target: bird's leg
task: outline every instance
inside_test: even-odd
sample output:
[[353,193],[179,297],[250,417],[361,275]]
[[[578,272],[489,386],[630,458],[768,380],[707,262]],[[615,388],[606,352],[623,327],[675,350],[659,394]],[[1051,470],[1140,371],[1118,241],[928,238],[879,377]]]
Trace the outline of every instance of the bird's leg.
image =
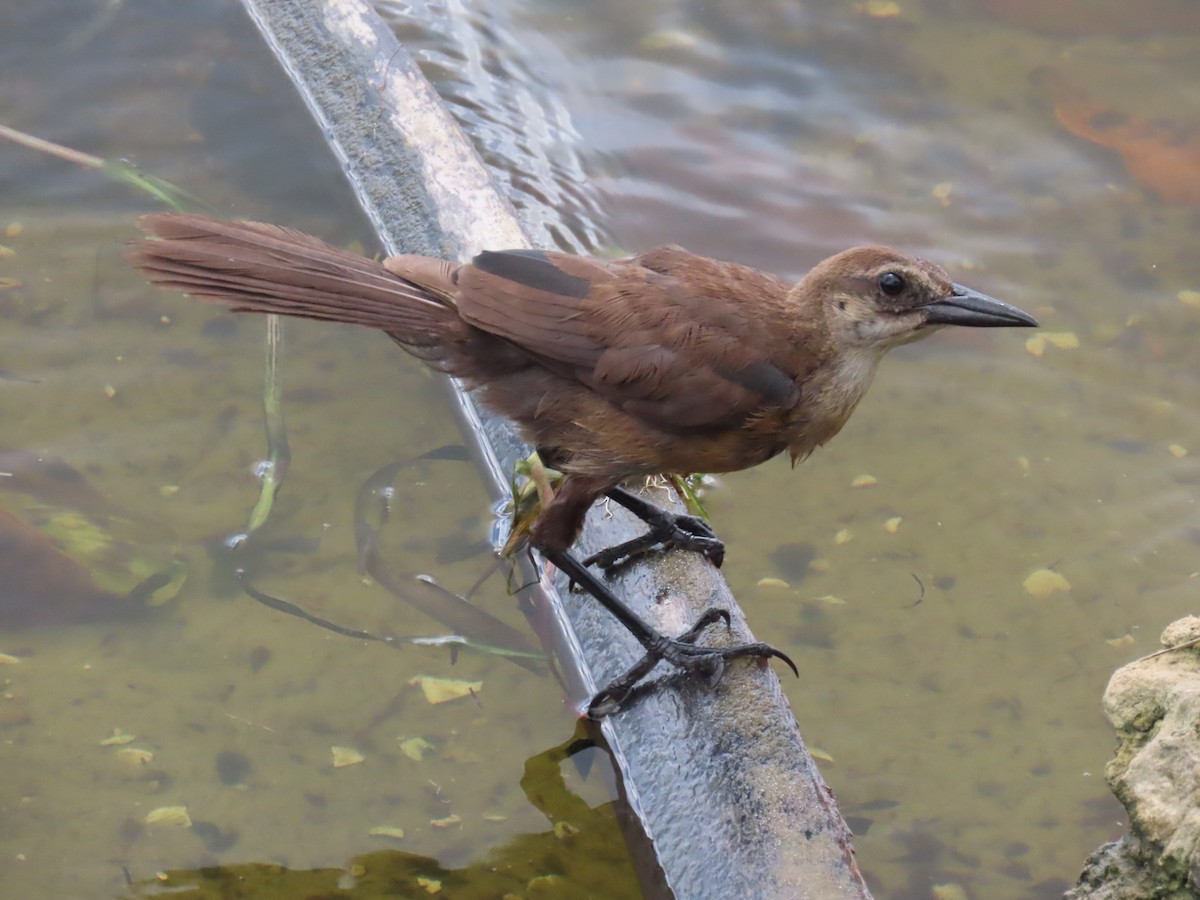
[[724,558],[724,545],[705,520],[697,516],[677,514],[661,508],[621,485],[606,489],[605,494],[647,524],[650,529],[646,534],[596,553],[584,560],[585,565],[596,565],[605,569],[611,568],[621,562],[630,560],[660,546],[666,549],[685,549],[699,552],[719,568]]
[[[594,696],[588,704],[587,715],[594,720],[599,720],[620,710],[634,691],[641,680],[652,671],[660,660],[653,652],[647,652],[641,659]],[[718,621],[723,621],[729,626],[729,614],[725,609],[710,609],[701,616],[689,630],[674,640],[680,643],[693,645],[704,629]],[[718,656],[712,672],[706,678],[710,688],[715,685],[723,673],[724,661]]]
[[588,717],[602,718],[618,710],[639,681],[652,670],[659,661],[666,661],[688,672],[702,675],[711,687],[720,680],[726,660],[747,657],[766,659],[773,657],[783,660],[798,676],[796,665],[784,654],[764,642],[715,648],[696,646],[694,642],[705,628],[719,620],[730,621],[726,610],[709,610],[682,636],[672,639],[658,632],[620,600],[587,568],[565,550],[544,547],[543,555],[612,613],[647,651],[641,660],[594,696],[588,706]]

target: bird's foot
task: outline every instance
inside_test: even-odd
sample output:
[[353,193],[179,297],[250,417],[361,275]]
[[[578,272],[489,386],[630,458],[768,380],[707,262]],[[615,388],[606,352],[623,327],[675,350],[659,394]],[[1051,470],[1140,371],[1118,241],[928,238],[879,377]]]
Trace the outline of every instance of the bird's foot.
[[720,621],[729,626],[729,612],[719,609],[713,609],[706,612],[687,632],[675,639],[660,636],[637,663],[594,696],[588,704],[587,715],[592,720],[601,719],[620,710],[645,676],[649,674],[660,661],[666,661],[689,673],[703,678],[707,688],[715,687],[722,677],[727,660],[748,657],[765,660],[773,657],[784,661],[799,678],[798,669],[787,655],[765,643],[753,643],[717,648],[696,646],[695,642],[706,627]]
[[648,532],[638,537],[598,552],[585,559],[583,565],[596,565],[605,570],[630,561],[660,546],[663,550],[682,549],[698,552],[719,568],[723,562],[725,549],[723,542],[718,538],[705,520],[697,516],[677,514],[650,506],[652,512],[644,519],[651,528]]

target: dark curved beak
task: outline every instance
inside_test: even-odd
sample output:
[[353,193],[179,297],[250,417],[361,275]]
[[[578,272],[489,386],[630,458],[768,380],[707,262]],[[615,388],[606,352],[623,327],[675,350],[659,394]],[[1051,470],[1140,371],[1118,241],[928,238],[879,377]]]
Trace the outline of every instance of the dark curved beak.
[[1033,317],[1021,310],[1002,301],[954,283],[949,296],[921,307],[926,313],[926,324],[953,325],[976,327],[1035,327],[1039,324]]

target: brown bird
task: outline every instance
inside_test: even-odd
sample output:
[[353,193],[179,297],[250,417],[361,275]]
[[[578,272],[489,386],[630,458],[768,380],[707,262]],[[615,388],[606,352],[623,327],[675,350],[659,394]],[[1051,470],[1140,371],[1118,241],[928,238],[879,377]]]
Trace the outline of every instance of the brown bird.
[[[375,261],[297,231],[267,224],[168,214],[144,216],[139,224],[156,239],[133,244],[128,255],[154,282],[245,311],[357,324],[379,329],[431,367],[464,380],[489,407],[515,421],[546,463],[567,476],[532,528],[533,546],[609,608],[648,650],[644,663],[593,698],[594,713],[618,705],[635,680],[659,659],[718,678],[725,659],[745,656],[788,658],[763,643],[716,649],[694,646],[699,627],[677,640],[664,637],[628,609],[585,566],[590,562],[608,566],[658,544],[699,549],[719,566],[724,548],[703,521],[661,510],[620,487],[629,478],[659,474],[720,473],[748,468],[786,451],[795,464],[837,434],[867,390],[884,352],[946,326],[1036,326],[1034,318],[1006,303],[953,283],[941,267],[881,246],[858,247],[827,258],[796,283],[743,266],[702,257],[672,245],[620,260],[600,260],[538,250],[484,251],[466,265],[414,255]],[[606,494],[648,522],[650,533],[581,563],[568,553],[591,504]]]

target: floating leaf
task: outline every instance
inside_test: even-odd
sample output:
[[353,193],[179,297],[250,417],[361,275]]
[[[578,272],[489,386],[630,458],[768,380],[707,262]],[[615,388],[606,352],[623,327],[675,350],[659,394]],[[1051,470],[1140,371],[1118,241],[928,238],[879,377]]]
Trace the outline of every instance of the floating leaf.
[[695,47],[699,42],[697,35],[680,29],[665,28],[645,34],[639,41],[639,46],[645,50],[656,51],[682,49],[689,49]]
[[112,735],[110,737],[103,739],[99,742],[101,746],[117,746],[131,743],[136,739],[134,735],[122,732],[120,728],[115,728]]
[[417,876],[417,884],[430,894],[438,894],[442,889],[442,884],[441,880],[432,878],[425,876]]
[[766,589],[777,590],[787,590],[791,587],[789,583],[783,579],[772,577],[764,577],[757,582],[757,587]]
[[482,681],[469,681],[439,678],[431,676],[418,676],[410,680],[408,684],[420,687],[427,701],[432,704],[440,704],[479,693],[482,688]]
[[191,828],[192,823],[186,806],[164,806],[150,811],[143,820],[146,825],[171,825]]
[[883,526],[885,531],[889,534],[896,534],[903,520],[904,519],[899,516],[889,518],[885,521]]
[[368,832],[369,836],[392,838],[390,839],[400,840],[404,839],[405,835],[404,829],[396,826],[389,826],[385,825],[372,827]]
[[969,900],[969,896],[964,887],[957,883],[945,883],[933,885],[930,890],[933,900]]
[[867,0],[865,7],[862,8],[868,17],[875,18],[895,18],[900,16],[902,12],[900,5],[894,0]]
[[365,756],[355,748],[340,746],[331,746],[332,759],[332,763],[335,768],[350,766],[361,763],[365,760]]
[[875,486],[878,484],[878,480],[875,476],[868,474],[861,474],[853,479],[850,486],[857,489]]
[[834,538],[834,543],[837,545],[843,545],[852,540],[852,532],[848,529],[841,529],[836,534]]
[[1026,340],[1025,348],[1031,355],[1041,358],[1044,354],[1047,346],[1053,346],[1059,349],[1076,349],[1080,346],[1078,338],[1074,332],[1042,332]]
[[560,841],[568,838],[577,836],[580,832],[580,828],[565,820],[561,820],[554,823],[553,832]]
[[1039,599],[1044,599],[1059,591],[1067,592],[1071,590],[1071,585],[1063,575],[1051,569],[1039,569],[1030,574],[1023,583],[1024,589],[1031,595]]
[[832,606],[839,606],[846,605],[847,602],[843,599],[831,594],[829,595],[825,595],[814,598],[815,602],[825,605]]
[[1046,332],[1043,336],[1047,343],[1059,349],[1077,349],[1080,345],[1079,339],[1075,333],[1071,331],[1065,332]]
[[145,749],[129,747],[124,747],[116,752],[119,759],[131,766],[138,767],[147,765],[154,760],[154,753]]
[[1178,443],[1169,444],[1168,451],[1176,458],[1182,458],[1188,456],[1188,450]]
[[433,744],[421,737],[413,737],[400,742],[400,750],[408,757],[416,761],[420,761],[429,753],[435,749]]
[[460,817],[454,813],[446,817],[431,820],[430,825],[435,828],[444,829],[460,826],[462,821]]
[[815,759],[833,764],[835,761],[833,757],[829,752],[810,744],[808,748],[810,756]]

